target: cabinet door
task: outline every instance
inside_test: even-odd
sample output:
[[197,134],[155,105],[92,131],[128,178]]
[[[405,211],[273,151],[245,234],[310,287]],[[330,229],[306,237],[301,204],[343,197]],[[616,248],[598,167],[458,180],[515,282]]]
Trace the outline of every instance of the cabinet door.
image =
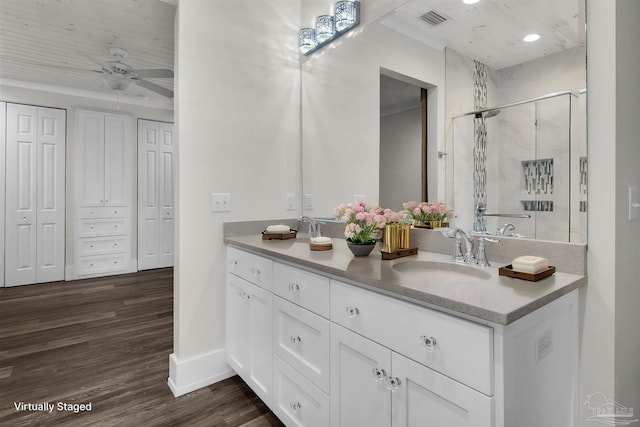
[[271,293],[238,277],[229,274],[227,289],[227,358],[228,362],[252,389],[265,403],[270,404],[272,391],[272,358],[272,317],[273,297]]
[[130,118],[125,116],[105,114],[104,119],[104,206],[126,206],[127,204],[130,165],[128,163],[129,156],[128,135]]
[[492,411],[492,399],[468,387],[394,352],[392,356],[392,376],[394,380],[392,398],[393,427],[423,427],[427,426],[468,427],[489,427],[493,426]]
[[77,201],[79,207],[98,207],[104,205],[104,114],[96,112],[82,110],[78,110],[77,119],[76,152],[77,160],[78,186]]
[[391,423],[391,394],[387,388],[386,377],[390,374],[391,366],[391,351],[384,347],[335,324],[331,324],[331,427],[351,427],[356,426],[379,427],[388,427]]

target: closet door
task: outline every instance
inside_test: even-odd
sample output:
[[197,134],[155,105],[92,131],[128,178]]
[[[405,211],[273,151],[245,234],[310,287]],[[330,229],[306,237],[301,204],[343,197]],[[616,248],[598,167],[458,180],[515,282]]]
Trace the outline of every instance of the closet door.
[[138,120],[138,127],[138,269],[141,270],[173,266],[173,154],[174,150],[173,125],[169,123],[158,122],[146,120]]
[[10,286],[51,281],[64,279],[64,242],[65,238],[64,201],[65,177],[64,171],[65,111],[17,104],[7,104],[6,165],[6,214],[5,259],[5,285]]
[[79,207],[98,207],[103,206],[104,202],[104,114],[85,110],[78,110],[77,117],[78,129],[76,151],[78,170],[78,175],[83,178],[78,181],[77,202]]
[[4,234],[5,226],[5,169],[6,131],[6,102],[0,102],[0,287],[4,287],[5,263],[5,253],[4,249],[5,233]]
[[105,114],[104,117],[104,206],[110,207],[123,206],[127,206],[128,194],[127,184],[130,176],[129,173],[126,149],[127,134],[129,131],[130,118],[126,116]]
[[37,226],[36,233],[36,263],[37,267],[36,282],[40,283],[60,280],[64,280],[65,248],[65,123],[65,110],[45,108],[38,108],[38,140],[36,206],[37,210],[36,221]]

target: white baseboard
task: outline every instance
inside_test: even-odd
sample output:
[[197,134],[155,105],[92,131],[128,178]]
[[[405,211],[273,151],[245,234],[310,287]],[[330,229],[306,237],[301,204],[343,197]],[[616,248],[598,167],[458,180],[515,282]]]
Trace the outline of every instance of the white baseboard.
[[175,397],[177,397],[223,380],[235,375],[235,371],[226,363],[226,354],[225,350],[219,350],[187,360],[181,361],[172,353],[169,357],[169,372],[168,385]]

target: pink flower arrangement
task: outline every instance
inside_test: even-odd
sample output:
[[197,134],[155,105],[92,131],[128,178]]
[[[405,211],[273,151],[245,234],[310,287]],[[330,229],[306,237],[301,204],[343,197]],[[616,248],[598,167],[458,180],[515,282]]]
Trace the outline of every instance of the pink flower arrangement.
[[452,218],[454,216],[454,212],[445,204],[441,202],[422,202],[411,201],[403,203],[403,207],[406,211],[413,219],[415,224],[424,224],[430,221],[444,221],[448,218]]
[[359,202],[355,204],[344,203],[333,209],[336,218],[347,222],[345,229],[344,234],[348,241],[354,244],[368,244],[375,243],[374,233],[379,229],[383,229],[391,215],[392,211],[370,206],[363,202]]

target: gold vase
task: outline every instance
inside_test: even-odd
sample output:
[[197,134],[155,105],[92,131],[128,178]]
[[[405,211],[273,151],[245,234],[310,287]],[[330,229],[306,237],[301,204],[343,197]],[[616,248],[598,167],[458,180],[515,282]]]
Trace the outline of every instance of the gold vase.
[[442,227],[442,222],[441,220],[438,220],[434,221],[429,221],[430,228],[433,229],[434,229]]

